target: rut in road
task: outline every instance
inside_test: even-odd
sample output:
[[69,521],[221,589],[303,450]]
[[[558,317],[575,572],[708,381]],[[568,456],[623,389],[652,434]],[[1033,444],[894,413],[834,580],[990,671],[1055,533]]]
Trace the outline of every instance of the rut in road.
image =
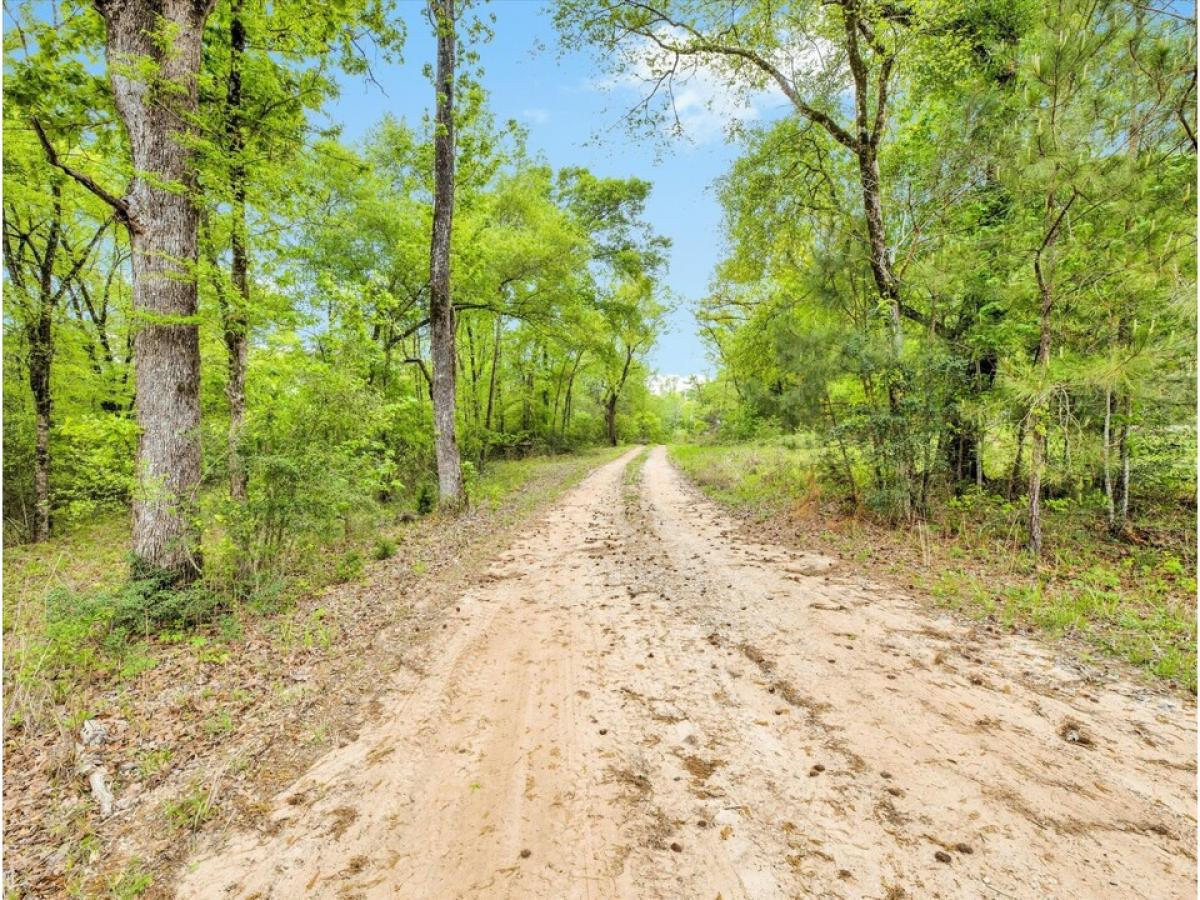
[[636,898],[915,897],[1184,897],[1193,895],[1196,786],[1194,704],[1118,681],[1098,686],[1036,643],[934,617],[911,601],[867,583],[832,560],[745,542],[717,509],[686,486],[660,447],[650,451],[640,478],[625,478],[637,450],[595,471],[551,511],[446,613],[448,626],[424,647],[422,662],[398,674],[386,711],[347,746],[330,753],[276,800],[269,827],[208,845],[177,885],[182,897]]

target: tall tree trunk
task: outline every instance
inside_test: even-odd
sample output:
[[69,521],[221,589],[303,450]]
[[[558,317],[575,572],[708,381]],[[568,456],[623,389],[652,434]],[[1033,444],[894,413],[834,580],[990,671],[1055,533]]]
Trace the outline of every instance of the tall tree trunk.
[[585,351],[580,351],[575,360],[567,382],[563,409],[562,422],[562,429],[561,436],[564,441],[570,422],[572,407],[573,385]]
[[[1042,481],[1047,441],[1048,417],[1045,399],[1035,399],[1030,415],[1031,446],[1030,455],[1028,529],[1030,550],[1036,556],[1040,556],[1043,542],[1041,504]],[[1051,335],[1050,327],[1053,308],[1053,291],[1044,274],[1039,253],[1034,264],[1041,302],[1039,321],[1039,342],[1035,362],[1038,373],[1044,379],[1047,373],[1050,353]]]
[[1119,410],[1120,422],[1118,437],[1118,478],[1116,488],[1113,533],[1119,535],[1124,533],[1128,525],[1130,502],[1130,471],[1131,457],[1129,436],[1132,405],[1129,397],[1126,393],[1121,399]]
[[1019,423],[1016,441],[1017,445],[1009,477],[1007,496],[1010,500],[1015,499],[1021,469],[1027,426],[1027,417],[1022,417]]
[[247,475],[239,444],[245,416],[245,384],[247,353],[249,288],[246,207],[246,169],[244,159],[244,146],[241,69],[245,45],[245,29],[241,18],[242,0],[231,0],[231,16],[230,35],[231,42],[230,71],[227,95],[227,137],[232,160],[230,182],[233,204],[231,231],[231,281],[234,295],[231,303],[223,312],[223,326],[228,368],[226,390],[230,414],[228,437],[230,495],[236,501],[245,501],[247,489]]
[[50,381],[53,352],[52,306],[48,303],[50,292],[43,290],[39,303],[37,317],[29,336],[30,350],[29,373],[35,408],[34,499],[34,512],[32,538],[35,542],[48,540],[51,526],[49,485],[51,462],[49,439],[52,421],[52,404]]
[[496,315],[494,341],[490,371],[488,392],[484,428],[490,432],[492,425],[493,409],[497,386],[497,375],[501,349],[502,327],[502,316]]
[[34,394],[36,422],[35,427],[34,479],[34,512],[32,538],[34,542],[46,541],[50,538],[51,519],[49,483],[51,463],[49,439],[52,422],[52,406],[49,386],[50,380],[50,368],[48,356],[43,364],[40,360],[35,364],[31,347],[30,379]]
[[[1039,341],[1034,363],[1044,387],[1048,372],[1051,344],[1051,328],[1054,303],[1054,289],[1046,269],[1047,256],[1053,249],[1058,240],[1063,222],[1078,195],[1074,192],[1068,201],[1060,206],[1053,186],[1047,194],[1046,211],[1052,219],[1040,245],[1035,253],[1033,265],[1036,283],[1041,301],[1039,320]],[[1030,412],[1031,441],[1029,487],[1029,547],[1034,556],[1040,556],[1042,547],[1041,492],[1047,442],[1048,414],[1046,398],[1037,398]]]
[[609,444],[615,448],[618,444],[618,438],[616,424],[616,411],[618,400],[618,393],[610,391],[605,400],[605,418],[606,436]]
[[455,60],[455,0],[430,0],[430,16],[436,30],[437,45],[435,133],[434,138],[434,190],[430,274],[430,328],[433,375],[432,394],[434,413],[435,450],[441,504],[458,507],[464,500],[460,458],[456,438],[456,380],[455,315],[451,298],[450,260],[455,170],[455,147],[453,113],[453,91]]
[[856,154],[867,229],[869,257],[873,278],[879,295],[888,305],[894,352],[898,358],[903,348],[903,330],[901,317],[900,292],[893,270],[893,264],[887,239],[883,208],[881,181],[876,148],[863,136]]
[[1116,520],[1114,497],[1114,486],[1111,468],[1111,429],[1113,402],[1113,394],[1111,388],[1105,388],[1105,410],[1103,425],[1102,463],[1108,527],[1110,532],[1114,532]]
[[468,371],[471,383],[471,404],[473,421],[475,428],[479,428],[481,416],[481,406],[478,391],[479,371],[474,334],[469,318],[466,325],[468,339],[469,363]]
[[619,398],[627,379],[636,348],[631,346],[626,348],[626,356],[621,374],[615,386],[610,386],[605,399],[605,414],[606,434],[610,445],[615,447],[618,443],[618,438],[616,422],[616,412]]
[[49,540],[51,520],[49,485],[51,462],[49,439],[52,421],[51,371],[54,352],[53,337],[53,316],[55,297],[53,281],[55,264],[60,244],[62,215],[61,184],[57,179],[52,183],[53,211],[46,244],[42,256],[39,277],[36,317],[29,331],[30,360],[29,365],[30,384],[34,399],[35,416],[34,491],[34,512],[32,538],[35,542]]
[[[154,573],[176,584],[190,581],[200,573],[200,536],[195,514],[201,471],[200,451],[199,352],[196,280],[198,218],[194,161],[187,137],[196,105],[203,30],[214,0],[96,0],[106,24],[106,58],[115,104],[129,138],[135,176],[121,207],[130,228],[135,313],[140,320],[135,339],[137,417],[141,430],[137,454],[138,487],[133,502],[132,553],[135,573]],[[142,59],[153,63],[153,74],[146,76]]]

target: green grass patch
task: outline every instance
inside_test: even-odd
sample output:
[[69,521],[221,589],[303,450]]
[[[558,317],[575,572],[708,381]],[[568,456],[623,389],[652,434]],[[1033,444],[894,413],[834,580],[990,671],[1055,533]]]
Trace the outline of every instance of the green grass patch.
[[626,467],[623,474],[623,481],[624,485],[629,486],[635,485],[639,483],[641,479],[643,470],[648,457],[649,451],[649,447],[643,447],[635,457]]
[[741,511],[757,515],[776,513],[797,505],[810,504],[819,500],[822,492],[815,473],[816,450],[793,439],[779,439],[768,442],[737,445],[672,445],[667,449],[671,458],[709,496],[727,505],[738,507]]

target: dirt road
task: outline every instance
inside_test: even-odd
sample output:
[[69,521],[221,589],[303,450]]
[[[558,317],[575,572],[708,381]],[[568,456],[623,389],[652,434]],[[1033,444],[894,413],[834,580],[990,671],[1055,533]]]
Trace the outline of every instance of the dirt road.
[[593,473],[502,557],[484,580],[446,611],[446,626],[397,677],[386,711],[350,744],[329,754],[277,800],[269,828],[205,847],[178,885],[183,897],[608,898],[957,897],[1194,897],[1196,774],[1194,704],[1121,682],[1097,685],[1035,643],[933,617],[911,601],[863,582],[841,564],[739,540],[731,522],[687,486],[657,447],[636,479],[624,475],[635,451]]

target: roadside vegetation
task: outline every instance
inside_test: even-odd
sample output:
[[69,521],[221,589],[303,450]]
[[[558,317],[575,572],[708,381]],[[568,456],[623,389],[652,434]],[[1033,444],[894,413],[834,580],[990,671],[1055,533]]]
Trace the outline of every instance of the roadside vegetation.
[[747,518],[750,530],[772,539],[837,553],[845,564],[900,584],[935,604],[1013,630],[1072,640],[1073,650],[1083,661],[1123,660],[1156,677],[1196,693],[1196,593],[1195,510],[1183,498],[1140,507],[1131,527],[1138,540],[1116,539],[1102,526],[1103,496],[1047,502],[1044,553],[1033,557],[1023,539],[1023,511],[1020,504],[984,491],[968,491],[945,500],[925,519],[897,528],[854,507],[819,479],[820,451],[809,442],[786,438],[734,445],[674,444],[671,457],[706,494]]

